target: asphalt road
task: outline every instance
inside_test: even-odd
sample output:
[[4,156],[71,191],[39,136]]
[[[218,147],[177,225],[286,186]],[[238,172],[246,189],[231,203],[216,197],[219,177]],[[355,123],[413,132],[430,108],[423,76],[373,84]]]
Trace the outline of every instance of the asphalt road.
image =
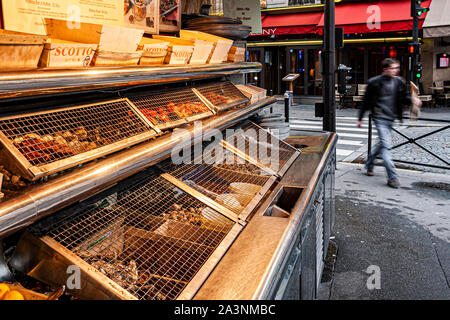
[[[398,189],[393,189],[386,186],[384,167],[375,167],[376,176],[368,177],[363,174],[362,165],[338,164],[336,175],[336,214],[334,232],[338,249],[332,280],[320,299],[345,300],[352,299],[450,299],[450,188],[450,175],[399,170],[402,186]],[[440,183],[441,189],[424,187],[423,182]]]

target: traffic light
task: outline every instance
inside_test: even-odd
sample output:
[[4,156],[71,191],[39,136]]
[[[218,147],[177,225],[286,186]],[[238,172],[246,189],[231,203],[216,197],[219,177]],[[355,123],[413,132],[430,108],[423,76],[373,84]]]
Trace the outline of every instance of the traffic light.
[[420,55],[421,53],[421,44],[419,43],[410,43],[408,46],[408,52],[412,55]]
[[421,7],[421,4],[422,0],[411,0],[411,17],[415,17],[419,18],[422,14],[429,11],[429,8],[427,8]]
[[340,94],[344,94],[348,92],[348,90],[352,87],[349,85],[347,85],[348,81],[352,79],[352,76],[349,75],[349,72],[353,69],[350,67],[348,67],[342,64],[341,63],[338,67],[338,91]]
[[423,71],[422,63],[418,62],[416,65],[415,72],[415,76],[418,80],[419,79],[422,77],[422,69]]

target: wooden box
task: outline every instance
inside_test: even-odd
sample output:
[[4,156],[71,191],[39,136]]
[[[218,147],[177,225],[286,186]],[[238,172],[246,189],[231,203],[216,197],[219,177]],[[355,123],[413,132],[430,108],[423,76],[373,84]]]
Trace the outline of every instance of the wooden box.
[[180,30],[180,37],[183,39],[194,40],[198,39],[199,40],[207,41],[213,43],[213,48],[210,55],[207,60],[207,63],[220,63],[228,61],[228,53],[234,41],[227,39],[197,31],[185,30]]
[[165,59],[165,63],[168,64],[175,65],[188,64],[191,57],[194,49],[193,46],[171,45],[170,44],[168,51],[168,53]]
[[110,66],[133,65],[137,65],[142,55],[143,51],[128,52],[124,52],[103,50],[97,50],[94,56],[92,63],[95,66]]
[[244,62],[245,60],[245,48],[232,46],[228,54],[228,62]]
[[262,88],[257,87],[252,85],[236,85],[239,89],[242,92],[248,97],[251,99],[251,103],[254,103],[261,100],[266,98],[267,94],[267,90]]
[[155,34],[154,38],[165,41],[169,41],[171,46],[187,46],[192,47],[192,52],[190,57],[188,61],[189,64],[205,64],[207,61],[207,59],[210,54],[213,47],[213,44],[209,42],[197,39],[190,40],[167,36],[156,36]]
[[46,40],[47,37],[43,36],[32,35],[0,29],[0,70],[11,69],[20,69],[24,68],[28,69],[33,68],[37,68],[39,60],[43,51]]
[[247,83],[246,87],[251,90],[252,90],[258,94],[258,101],[266,98],[267,96],[267,91],[266,89],[255,86],[248,84]]
[[250,99],[250,104],[253,104],[257,102],[259,98],[257,93],[250,89],[246,87],[246,85],[239,84],[235,86],[246,96],[246,97]]
[[171,43],[156,39],[142,38],[141,42],[138,49],[143,51],[142,56],[139,62],[140,65],[152,65],[163,64],[168,52],[169,44]]
[[48,39],[39,63],[39,67],[86,67],[90,65],[98,46],[97,44],[86,44],[71,42],[63,40],[52,39]]
[[115,26],[102,25],[87,23],[80,23],[80,29],[69,29],[65,20],[46,19],[47,34],[52,38],[81,43],[92,44],[97,44],[99,45],[98,49],[101,50],[123,52],[132,52],[136,51],[144,33],[144,30],[138,29]]

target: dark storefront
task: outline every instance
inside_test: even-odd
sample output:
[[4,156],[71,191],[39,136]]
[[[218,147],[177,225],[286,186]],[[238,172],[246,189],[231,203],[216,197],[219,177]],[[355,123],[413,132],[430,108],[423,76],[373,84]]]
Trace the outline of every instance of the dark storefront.
[[[259,74],[248,74],[248,81],[262,87],[265,87],[268,91],[272,90],[273,94],[283,94],[286,90],[286,84],[281,80],[286,74],[293,73],[301,74],[294,84],[294,95],[322,96],[322,77],[319,71],[319,54],[322,48],[320,46],[300,45],[302,46],[286,46],[250,47],[248,50],[248,61],[258,61],[263,63],[264,67],[263,71]],[[408,48],[407,41],[402,42],[392,43],[366,44],[362,43],[357,45],[347,44],[341,49],[337,51],[336,58],[337,64],[344,64],[352,68],[351,74],[352,78],[349,83],[354,85],[367,83],[368,79],[382,73],[381,62],[384,58],[389,57],[395,58],[399,60],[402,66],[402,76],[406,77],[407,52]]]
[[[322,96],[322,77],[319,71],[319,55],[322,48],[323,18],[323,7],[318,7],[315,12],[305,11],[298,9],[293,13],[287,10],[264,12],[262,16],[263,26],[263,35],[254,35],[249,38],[247,57],[248,61],[260,61],[264,67],[262,73],[248,75],[248,81],[262,87],[274,94],[284,94],[287,85],[281,80],[286,74],[293,73],[301,74],[294,84],[294,94],[302,96]],[[411,41],[412,20],[410,16],[410,0],[393,0],[387,1],[336,4],[336,27],[344,28],[344,47],[336,50],[336,63],[348,65],[352,68],[351,74],[352,78],[350,82],[356,88],[358,84],[366,84],[368,79],[382,73],[381,62],[384,58],[391,57],[399,60],[402,67],[401,76],[406,77],[408,45]],[[380,11],[379,22],[371,24],[371,20],[378,10]],[[424,1],[423,5],[428,7],[431,1]],[[423,24],[425,16],[420,19],[419,27]]]

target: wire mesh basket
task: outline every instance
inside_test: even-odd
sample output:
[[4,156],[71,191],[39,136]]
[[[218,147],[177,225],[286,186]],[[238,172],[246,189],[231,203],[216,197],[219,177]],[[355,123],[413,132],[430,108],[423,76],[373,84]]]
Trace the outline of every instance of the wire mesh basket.
[[58,213],[59,219],[41,223],[40,231],[37,235],[41,237],[49,237],[81,259],[135,298],[146,300],[175,300],[189,284],[219,246],[233,227],[234,223],[158,175],[148,175],[135,180],[132,185],[121,191],[116,189],[111,191],[108,196],[77,209]]
[[223,111],[235,107],[243,106],[248,104],[250,100],[233,84],[229,80],[228,82],[224,82],[201,86],[194,89],[202,98],[203,100],[208,102],[216,111]]
[[224,146],[234,151],[257,166],[262,167],[276,175],[282,176],[301,153],[295,148],[281,140],[259,126],[247,120],[245,123],[239,125],[239,129],[235,130],[235,133],[223,141]]
[[1,154],[2,161],[14,172],[29,180],[35,180],[43,176],[52,174],[123,149],[146,140],[157,134],[150,124],[135,108],[126,98],[105,102],[13,116],[0,118],[0,141],[3,146]]
[[161,130],[167,129],[179,126],[183,124],[202,119],[213,115],[212,111],[190,88],[174,90],[162,93],[151,93],[142,95],[130,96],[129,99],[146,118],[154,125]]
[[[217,206],[213,206],[218,210],[234,221],[244,214],[250,212],[267,191],[274,182],[275,178],[270,172],[253,164],[243,157],[231,150],[226,149],[222,144],[216,143],[210,154],[204,153],[200,157],[193,157],[192,161],[185,161],[180,164],[174,163],[173,159],[169,159],[157,165],[168,174],[167,178],[185,190],[189,190],[190,193],[195,193],[191,190],[196,190],[198,195],[202,200],[206,197],[213,201]],[[203,143],[203,150],[207,150],[205,147],[213,144]]]

